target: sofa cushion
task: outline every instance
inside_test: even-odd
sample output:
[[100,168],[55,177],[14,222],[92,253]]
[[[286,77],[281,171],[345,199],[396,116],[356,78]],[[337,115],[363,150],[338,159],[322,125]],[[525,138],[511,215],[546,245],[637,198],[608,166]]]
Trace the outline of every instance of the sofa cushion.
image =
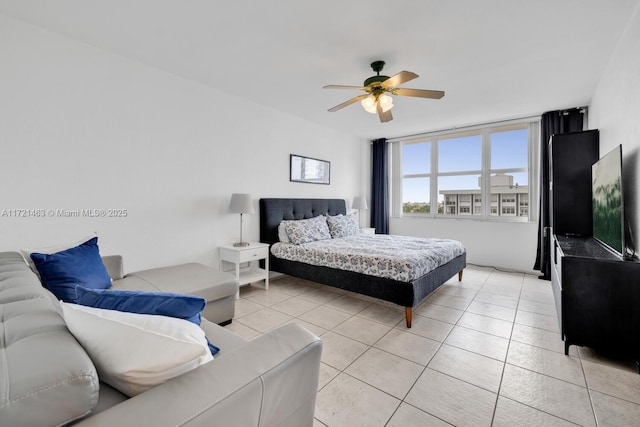
[[89,413],[97,402],[99,387],[98,375],[91,359],[67,329],[58,303],[50,292],[43,288],[39,280],[17,252],[0,253],[0,424],[8,426],[40,426],[63,425]]
[[61,302],[66,322],[69,329],[91,357],[98,371],[100,379],[128,396],[134,396],[212,360],[205,335],[202,329],[193,323],[180,319],[162,316],[148,315],[95,308]]
[[75,247],[51,254],[31,253],[31,258],[40,274],[43,284],[60,299],[67,302],[74,302],[76,298],[75,288],[79,285],[88,288],[105,289],[111,287],[111,280],[101,259],[97,242],[99,238],[95,237]]
[[[207,302],[201,297],[183,294],[163,292],[129,291],[118,290],[88,289],[78,286],[76,290],[77,304],[92,307],[132,313],[166,316],[186,320],[197,325],[201,324],[201,313]],[[220,349],[207,339],[208,345],[212,355],[216,354]]]

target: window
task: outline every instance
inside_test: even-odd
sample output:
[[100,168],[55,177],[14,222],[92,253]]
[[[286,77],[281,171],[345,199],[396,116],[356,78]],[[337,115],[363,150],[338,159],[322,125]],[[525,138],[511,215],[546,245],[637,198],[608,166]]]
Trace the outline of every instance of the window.
[[[529,144],[528,127],[518,128],[509,127],[490,131],[489,134],[491,151],[490,158],[490,183],[492,196],[496,194],[501,198],[502,204],[516,204],[516,197],[528,199],[528,151]],[[503,215],[516,216],[515,208],[501,211]],[[523,210],[519,210],[518,216],[528,217],[528,209],[526,214],[522,215]],[[490,215],[498,215],[496,212]]]
[[403,149],[404,162],[402,163],[403,185],[403,207],[402,212],[408,214],[426,214],[430,213],[430,157],[431,155],[430,144],[428,142],[417,144],[407,144]]
[[[536,152],[539,121],[521,121],[497,126],[485,125],[454,132],[440,132],[404,139],[392,140],[392,216],[406,215],[440,217],[450,217],[463,216],[467,218],[486,219],[535,220],[529,217],[529,204],[536,201],[529,187],[530,178],[538,171],[531,167],[530,153]],[[483,199],[491,202],[483,205]]]
[[437,163],[438,171],[437,186],[438,190],[436,199],[439,207],[447,196],[457,196],[458,210],[444,209],[444,215],[478,215],[477,211],[472,209],[472,192],[480,191],[480,175],[482,167],[482,137],[475,132],[442,137],[434,141],[437,148]]
[[513,207],[503,207],[502,210],[502,214],[505,215],[515,215],[515,208]]

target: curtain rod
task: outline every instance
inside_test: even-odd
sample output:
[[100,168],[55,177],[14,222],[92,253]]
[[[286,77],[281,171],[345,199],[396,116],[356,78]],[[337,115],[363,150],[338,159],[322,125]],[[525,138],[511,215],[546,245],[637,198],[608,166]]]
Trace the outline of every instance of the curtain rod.
[[[484,127],[503,124],[539,120],[542,114],[538,115],[528,116],[518,118],[508,119],[492,122],[479,123],[462,125],[463,126],[455,126],[448,128],[414,134],[406,135],[387,139],[387,142],[394,142],[409,139],[419,138],[452,131],[459,131],[470,130],[479,127]],[[584,112],[588,111],[588,106],[574,107]],[[558,110],[564,112],[575,108]]]
[[533,121],[541,119],[540,118],[539,114],[534,116],[530,116],[518,118],[502,120],[493,122],[489,122],[470,124],[448,128],[414,134],[391,138],[387,139],[387,142],[395,142],[403,140],[430,136],[435,134],[453,131],[461,131],[470,130],[474,128],[484,127],[502,124],[522,122],[525,121]]
[[558,111],[560,112],[564,115],[570,114],[569,113],[569,111],[574,110],[580,110],[581,113],[585,113],[588,109],[588,106],[581,106],[583,107],[578,107],[560,110]]

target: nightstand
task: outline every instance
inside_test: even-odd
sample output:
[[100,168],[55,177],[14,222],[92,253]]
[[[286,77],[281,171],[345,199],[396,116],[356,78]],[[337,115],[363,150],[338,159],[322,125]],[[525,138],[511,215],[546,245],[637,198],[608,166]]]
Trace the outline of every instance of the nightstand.
[[[252,242],[247,246],[238,247],[231,245],[224,245],[219,247],[219,256],[220,270],[225,272],[225,263],[234,264],[235,270],[235,278],[240,286],[263,280],[265,284],[265,290],[269,290],[269,245],[264,243]],[[260,268],[256,265],[259,260],[265,260],[265,268]],[[239,291],[236,297],[239,298]]]
[[360,228],[361,232],[367,234],[375,234],[376,229],[374,228]]

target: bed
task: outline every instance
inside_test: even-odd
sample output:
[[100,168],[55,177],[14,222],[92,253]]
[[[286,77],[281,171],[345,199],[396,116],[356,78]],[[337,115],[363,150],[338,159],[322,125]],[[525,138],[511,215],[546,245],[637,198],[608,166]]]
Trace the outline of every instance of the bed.
[[[413,308],[436,289],[458,273],[458,281],[462,280],[462,273],[466,265],[466,252],[457,255],[431,270],[414,279],[406,281],[360,273],[343,269],[278,258],[269,250],[270,270],[388,301],[405,307],[406,327],[411,328]],[[347,214],[345,201],[341,199],[303,199],[281,198],[264,198],[259,201],[260,211],[260,241],[272,245],[279,242],[278,227],[283,220],[297,220],[313,218],[319,215],[332,216]]]

